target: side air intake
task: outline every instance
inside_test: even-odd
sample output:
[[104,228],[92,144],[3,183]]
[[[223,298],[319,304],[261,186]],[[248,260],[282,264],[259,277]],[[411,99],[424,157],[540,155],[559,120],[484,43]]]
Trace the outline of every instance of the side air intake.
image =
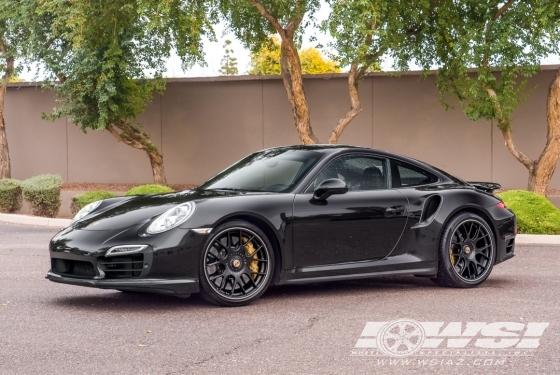
[[439,195],[432,195],[426,199],[424,203],[423,208],[420,219],[420,223],[425,224],[430,223],[434,218],[441,204],[442,200]]

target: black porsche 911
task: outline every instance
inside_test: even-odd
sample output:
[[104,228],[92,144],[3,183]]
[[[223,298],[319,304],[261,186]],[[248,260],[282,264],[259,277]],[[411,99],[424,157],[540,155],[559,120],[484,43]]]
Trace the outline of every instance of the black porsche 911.
[[382,275],[412,275],[430,278],[442,286],[466,288],[479,286],[489,275],[493,266],[514,256],[514,241],[517,230],[515,216],[492,192],[501,186],[493,183],[465,182],[431,166],[413,159],[369,148],[318,145],[271,148],[249,155],[195,189],[169,194],[112,198],[90,204],[78,213],[70,226],[58,233],[50,243],[51,267],[46,278],[61,283],[132,292],[145,291],[186,297],[199,292],[204,299],[223,306],[237,306],[249,303],[263,294],[270,285],[303,283],[366,278]]

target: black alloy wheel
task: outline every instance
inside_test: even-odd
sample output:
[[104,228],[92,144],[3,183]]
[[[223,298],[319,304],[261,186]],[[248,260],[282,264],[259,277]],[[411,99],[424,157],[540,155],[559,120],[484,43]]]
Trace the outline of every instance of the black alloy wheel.
[[440,244],[438,274],[434,281],[443,286],[468,288],[480,285],[489,275],[493,267],[496,252],[493,232],[487,222],[478,215],[468,212],[458,214],[451,219],[444,229]]
[[248,304],[262,295],[270,284],[274,270],[274,254],[270,242],[264,233],[257,227],[245,221],[230,221],[215,229],[207,241],[201,260],[200,280],[202,297],[209,301],[222,306],[238,306]]

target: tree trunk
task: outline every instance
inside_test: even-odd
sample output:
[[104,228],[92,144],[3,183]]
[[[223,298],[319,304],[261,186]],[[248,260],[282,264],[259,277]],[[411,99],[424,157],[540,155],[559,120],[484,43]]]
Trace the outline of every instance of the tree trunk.
[[500,118],[501,114],[501,109],[497,101],[495,92],[491,89],[486,90],[495,103],[498,120],[498,125],[502,132],[506,146],[512,155],[528,169],[529,174],[527,190],[545,196],[547,193],[548,185],[555,171],[557,163],[560,158],[560,68],[550,86],[547,101],[547,142],[538,160],[534,161],[515,146],[512,139],[510,125]]
[[351,108],[344,117],[339,120],[333,131],[329,140],[329,144],[337,144],[340,136],[346,127],[362,110],[359,98],[358,91],[358,85],[359,81],[356,80],[358,72],[358,63],[352,64],[349,72],[348,81],[349,93],[351,101]]
[[296,129],[303,144],[313,144],[318,143],[318,139],[314,134],[310,122],[310,117],[303,84],[301,69],[301,65],[298,53],[293,41],[290,37],[283,36],[281,43],[281,66],[282,76],[287,95],[292,107]]
[[560,68],[550,86],[547,101],[547,141],[546,145],[534,167],[532,172],[530,171],[528,186],[529,190],[541,195],[546,195],[549,183],[555,171],[560,155]]
[[151,163],[154,181],[157,184],[166,186],[167,184],[162,154],[155,150],[150,151],[146,150]]
[[6,132],[4,116],[4,100],[7,87],[7,81],[5,82],[0,82],[0,147],[0,179],[11,178],[11,167],[9,155],[9,150],[7,137]]
[[303,17],[302,6],[301,2],[296,2],[294,12],[297,16],[290,20],[284,28],[274,14],[269,12],[259,0],[248,0],[270,24],[278,33],[281,39],[281,73],[288,98],[291,104],[295,122],[296,129],[303,144],[311,144],[318,143],[318,140],[314,134],[310,123],[310,119],[308,107],[303,86],[301,65],[297,49],[294,43],[294,38],[295,32],[299,27]]
[[116,138],[120,141],[132,147],[145,151],[151,163],[154,183],[161,185],[167,185],[167,184],[163,161],[163,156],[152,143],[147,134],[142,132],[137,128],[123,121],[107,126],[107,130]]

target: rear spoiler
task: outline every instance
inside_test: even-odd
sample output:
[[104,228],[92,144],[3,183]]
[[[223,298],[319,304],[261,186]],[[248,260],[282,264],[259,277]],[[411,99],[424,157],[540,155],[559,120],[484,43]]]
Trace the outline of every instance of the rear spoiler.
[[493,191],[501,188],[501,185],[497,183],[487,182],[468,182],[468,183],[476,188],[489,193],[493,193]]

